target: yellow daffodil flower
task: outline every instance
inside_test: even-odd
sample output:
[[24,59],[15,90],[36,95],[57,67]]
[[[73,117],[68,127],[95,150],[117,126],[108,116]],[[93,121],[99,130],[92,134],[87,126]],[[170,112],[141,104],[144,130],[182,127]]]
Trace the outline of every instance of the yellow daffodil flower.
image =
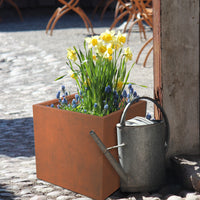
[[117,84],[117,91],[120,91],[122,88],[124,83],[120,80],[119,80]]
[[112,31],[106,30],[106,32],[102,33],[100,36],[101,39],[107,43],[111,42],[113,40],[115,33],[115,31]]
[[109,55],[112,55],[113,51],[114,50],[110,47],[106,49],[108,50],[107,51]]
[[74,50],[70,48],[68,48],[67,51],[67,58],[75,62],[77,60],[77,56],[75,50]]
[[99,37],[97,36],[93,36],[91,37],[85,38],[85,39],[88,44],[88,48],[91,48],[97,45],[98,43],[98,41]]
[[117,50],[123,46],[123,43],[120,42],[116,36],[112,42],[112,48],[116,50]]
[[111,61],[112,60],[112,56],[110,56],[107,58]]
[[95,52],[101,56],[104,56],[104,52],[105,53],[107,49],[105,44],[103,42],[99,42],[97,45],[96,49],[95,47]]
[[73,73],[70,77],[74,79],[75,79],[76,75]]
[[71,78],[75,79],[76,75],[72,70],[68,70],[68,73]]
[[96,61],[97,60],[96,55],[93,55],[93,60]]
[[121,34],[120,30],[117,35],[117,38],[118,42],[124,44],[126,41],[126,34]]
[[88,77],[87,79],[84,83],[85,86],[90,86],[90,81]]
[[127,63],[128,60],[132,60],[132,57],[133,55],[129,47],[128,47],[124,49],[125,53],[124,56],[125,54],[125,60]]

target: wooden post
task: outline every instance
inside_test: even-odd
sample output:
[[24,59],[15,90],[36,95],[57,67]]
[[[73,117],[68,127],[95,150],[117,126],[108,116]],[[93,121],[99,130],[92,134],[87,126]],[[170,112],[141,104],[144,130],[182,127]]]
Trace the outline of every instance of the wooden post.
[[200,153],[199,136],[199,115],[200,111],[199,100],[199,56],[200,58],[199,49],[199,0],[163,0],[165,1],[158,0],[154,0],[153,4],[154,10],[154,71],[154,75],[155,97],[161,101],[169,119],[171,136],[170,138],[169,155],[184,154],[196,154]]

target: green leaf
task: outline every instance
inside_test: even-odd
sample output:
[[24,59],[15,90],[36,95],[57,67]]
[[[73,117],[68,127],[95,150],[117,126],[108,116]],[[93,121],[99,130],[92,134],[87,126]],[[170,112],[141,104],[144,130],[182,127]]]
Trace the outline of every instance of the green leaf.
[[148,88],[148,86],[142,85],[137,84],[133,82],[127,82],[126,86],[127,85],[130,84],[135,85],[146,88]]
[[54,80],[55,81],[59,80],[66,76],[67,74],[64,75],[59,77]]

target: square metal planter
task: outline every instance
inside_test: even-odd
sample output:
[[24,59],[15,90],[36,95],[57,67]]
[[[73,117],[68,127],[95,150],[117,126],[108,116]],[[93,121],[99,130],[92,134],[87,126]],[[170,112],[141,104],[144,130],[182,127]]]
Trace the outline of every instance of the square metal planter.
[[[37,175],[38,178],[62,187],[87,196],[97,200],[103,200],[118,189],[120,185],[119,177],[117,174],[91,137],[89,133],[93,129],[102,141],[107,147],[117,145],[116,126],[120,119],[122,112],[122,110],[117,111],[107,116],[101,117],[76,112],[61,110],[56,108],[46,107],[49,105],[58,103],[57,99],[33,105],[34,132],[35,142],[36,165]],[[131,106],[127,114],[127,120],[136,116],[145,116],[146,112],[146,102],[141,101]],[[116,159],[118,155],[116,149],[110,151]],[[74,95],[70,95],[68,100],[74,98]]]

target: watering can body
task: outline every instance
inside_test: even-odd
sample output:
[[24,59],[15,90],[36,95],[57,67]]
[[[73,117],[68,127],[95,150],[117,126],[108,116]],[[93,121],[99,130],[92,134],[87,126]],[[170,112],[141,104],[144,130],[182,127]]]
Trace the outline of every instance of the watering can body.
[[127,181],[125,182],[121,179],[120,183],[120,187],[122,191],[127,192],[135,192],[152,191],[158,189],[164,183],[165,179],[165,151],[164,147],[165,143],[165,129],[164,122],[160,121],[152,124],[140,125],[134,124],[125,124],[125,126],[121,126],[121,124],[117,124],[117,136],[118,144],[124,144],[126,145],[118,148],[119,161],[124,171],[128,177]]
[[[140,192],[157,190],[164,184],[165,180],[165,157],[168,146],[169,136],[169,125],[167,117],[164,110],[155,100],[148,97],[138,97],[138,98],[129,103],[125,108],[122,114],[120,122],[116,125],[117,129],[117,135],[118,145],[113,147],[107,148],[98,137],[94,131],[91,131],[90,134],[101,150],[109,161],[120,177],[120,189],[124,192]],[[159,121],[155,120],[151,121],[140,117],[136,118],[126,121],[126,113],[131,104],[141,99],[150,100],[159,108],[162,113],[164,120]],[[113,148],[118,148],[119,162],[115,160],[111,153],[108,151]]]

